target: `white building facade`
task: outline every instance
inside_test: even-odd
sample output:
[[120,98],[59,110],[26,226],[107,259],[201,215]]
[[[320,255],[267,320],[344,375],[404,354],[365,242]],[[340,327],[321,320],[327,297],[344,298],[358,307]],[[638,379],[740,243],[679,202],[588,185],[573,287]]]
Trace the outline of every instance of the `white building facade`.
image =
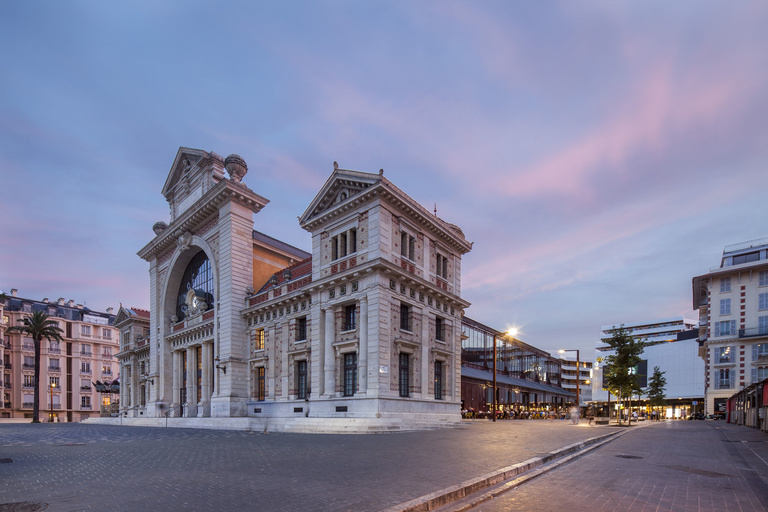
[[706,409],[708,413],[725,413],[726,399],[744,387],[768,377],[768,237],[725,246],[720,265],[692,279],[693,305],[699,312],[699,339],[701,343],[700,354],[705,363]]
[[[701,412],[704,395],[704,363],[698,355],[698,343],[694,331],[697,325],[697,320],[681,316],[673,316],[642,322],[627,323],[622,325],[633,338],[646,343],[637,372],[641,375],[641,386],[645,388],[653,373],[654,367],[658,366],[666,379],[665,394],[668,404],[666,415],[671,418],[681,418],[693,412]],[[620,325],[606,325],[601,328],[601,339],[596,344],[593,374],[592,400],[601,404],[608,402],[608,393],[603,387],[603,367],[608,356],[614,353],[606,343],[612,336],[612,331]],[[640,404],[647,402],[647,397],[640,396]]]
[[163,190],[171,210],[171,222],[155,224],[156,237],[138,253],[150,263],[151,301],[148,360],[145,417],[222,418],[247,418],[252,429],[295,430],[311,423],[317,431],[331,423],[358,421],[362,428],[420,422],[436,425],[460,420],[460,384],[461,316],[468,303],[460,298],[461,256],[472,249],[460,229],[426,210],[379,173],[348,171],[337,167],[300,218],[300,225],[312,235],[311,255],[253,231],[253,215],[269,202],[241,183],[248,167],[237,154],[227,157],[189,148],[180,148]]

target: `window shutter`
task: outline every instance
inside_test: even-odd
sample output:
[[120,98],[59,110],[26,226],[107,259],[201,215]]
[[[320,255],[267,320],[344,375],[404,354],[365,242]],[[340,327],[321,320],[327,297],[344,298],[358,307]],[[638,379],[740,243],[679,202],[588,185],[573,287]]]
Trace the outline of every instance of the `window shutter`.
[[714,336],[717,337],[721,336],[720,335],[720,322],[715,322],[715,332]]
[[737,334],[736,329],[736,320],[731,320],[730,323],[730,334],[731,336],[735,336]]
[[752,368],[751,373],[751,383],[754,383],[758,381],[758,372],[757,368]]
[[[752,347],[752,360],[755,361],[758,359],[758,344],[754,344]],[[754,378],[753,381],[754,383]]]

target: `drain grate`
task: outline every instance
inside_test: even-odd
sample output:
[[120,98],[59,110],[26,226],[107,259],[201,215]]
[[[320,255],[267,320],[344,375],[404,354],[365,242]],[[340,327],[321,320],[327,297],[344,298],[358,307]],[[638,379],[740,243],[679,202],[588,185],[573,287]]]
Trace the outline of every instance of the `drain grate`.
[[15,503],[0,503],[0,512],[38,512],[48,509],[48,503],[32,502],[17,502]]
[[619,458],[632,459],[641,459],[644,457],[640,456],[632,455],[627,455],[621,454],[615,456]]
[[0,463],[11,463],[14,461],[10,458],[0,458]]

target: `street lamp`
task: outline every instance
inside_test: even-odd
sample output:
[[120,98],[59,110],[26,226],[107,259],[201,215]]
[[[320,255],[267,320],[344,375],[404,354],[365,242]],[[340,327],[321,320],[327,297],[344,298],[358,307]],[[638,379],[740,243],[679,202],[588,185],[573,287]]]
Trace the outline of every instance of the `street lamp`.
[[53,421],[53,391],[56,386],[56,385],[55,381],[51,380],[50,385],[50,410],[51,408],[49,422],[52,423]]
[[[496,421],[497,399],[497,340],[499,335],[495,333],[493,339],[493,377],[492,420],[494,422]],[[503,335],[515,336],[518,331],[515,327],[507,329],[506,333],[500,333]]]
[[563,353],[571,351],[576,351],[576,364],[577,368],[576,383],[576,404],[580,409],[580,366],[579,349],[562,349],[558,353]]

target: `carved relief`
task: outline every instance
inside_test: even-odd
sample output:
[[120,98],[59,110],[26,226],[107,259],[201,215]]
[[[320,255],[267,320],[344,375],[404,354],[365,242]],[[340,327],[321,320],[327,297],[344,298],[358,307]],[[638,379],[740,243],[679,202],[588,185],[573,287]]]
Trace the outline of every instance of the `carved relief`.
[[177,246],[182,253],[190,248],[190,244],[192,237],[192,233],[185,231],[178,234],[176,240]]

